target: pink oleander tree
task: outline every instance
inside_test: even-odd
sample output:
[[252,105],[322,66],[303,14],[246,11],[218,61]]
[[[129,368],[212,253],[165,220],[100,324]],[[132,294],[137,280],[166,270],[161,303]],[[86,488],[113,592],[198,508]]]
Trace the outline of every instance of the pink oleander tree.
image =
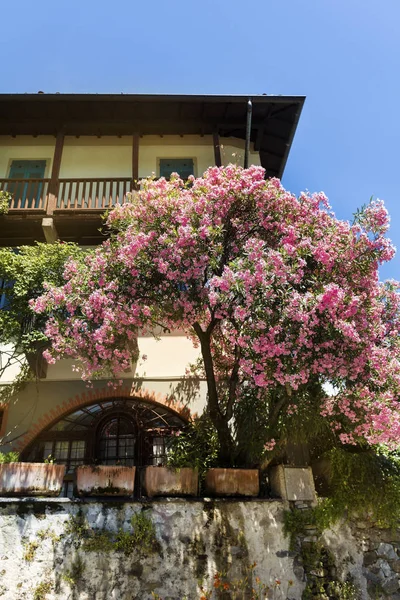
[[[48,286],[46,293],[32,304],[36,312],[49,314],[46,333],[52,343],[46,357],[49,362],[65,356],[79,359],[84,380],[104,374],[114,377],[128,367],[135,351],[138,330],[181,329],[201,348],[201,368],[207,382],[209,415],[218,433],[222,464],[231,462],[235,443],[232,421],[236,408],[249,397],[266,408],[269,424],[265,446],[268,451],[274,448],[277,426],[310,406],[316,417],[321,416],[342,443],[395,446],[400,442],[399,292],[397,282],[379,283],[378,266],[394,257],[394,248],[386,237],[389,219],[381,200],[372,202],[357,214],[353,224],[336,219],[324,194],[301,194],[298,198],[284,189],[278,179],[265,180],[262,167],[243,169],[232,165],[225,168],[210,168],[202,177],[184,182],[176,175],[169,180],[145,181],[142,190],[132,196],[131,201],[110,211],[107,221],[112,236],[80,262],[70,260],[65,269],[63,287]],[[323,384],[330,384],[333,391],[329,395],[323,391]]]

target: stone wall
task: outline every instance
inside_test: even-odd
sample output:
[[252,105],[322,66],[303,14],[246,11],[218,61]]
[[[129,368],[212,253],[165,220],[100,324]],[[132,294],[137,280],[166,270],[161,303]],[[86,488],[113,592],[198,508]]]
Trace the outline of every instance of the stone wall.
[[[361,520],[349,525],[342,523],[317,538],[312,530],[302,544],[317,541],[329,550],[330,562],[313,573],[308,572],[298,548],[289,549],[289,540],[283,534],[283,517],[289,503],[269,500],[203,500],[163,499],[146,502],[83,502],[64,499],[14,499],[0,498],[0,599],[9,600],[148,600],[157,597],[167,600],[199,600],[202,596],[208,598],[269,598],[275,600],[300,600],[311,577],[351,583],[360,598],[385,598],[398,599],[399,546],[396,534],[369,528]],[[132,519],[136,515],[144,516],[145,522],[154,523],[155,538],[150,551],[144,540],[131,545]],[[215,573],[231,588],[218,597],[213,586]],[[268,595],[252,595],[252,586],[257,588],[268,586]],[[241,590],[235,597],[231,591],[235,586]],[[328,598],[321,593],[306,597]],[[353,597],[342,595],[343,600],[348,600]]]
[[[349,548],[356,546],[358,552],[352,555],[356,560],[354,564],[347,565],[348,571],[361,573],[359,580],[362,586],[363,598],[400,600],[400,530],[374,528],[369,521],[361,518],[354,518],[348,522],[324,533],[323,540],[328,547],[332,547],[339,557],[343,552],[349,554]],[[341,563],[343,572],[347,568],[339,561],[339,566]]]

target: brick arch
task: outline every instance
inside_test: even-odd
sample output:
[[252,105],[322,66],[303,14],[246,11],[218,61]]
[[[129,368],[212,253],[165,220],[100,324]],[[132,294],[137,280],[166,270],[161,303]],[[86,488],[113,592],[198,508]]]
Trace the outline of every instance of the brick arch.
[[188,422],[193,418],[188,407],[168,396],[152,392],[148,390],[134,389],[127,387],[122,388],[94,389],[88,390],[79,395],[64,401],[46,413],[24,434],[16,445],[15,450],[21,453],[33,442],[36,437],[48,427],[56,422],[66,415],[82,407],[104,400],[117,397],[143,400],[156,405],[161,405],[171,411],[176,413],[182,420]]

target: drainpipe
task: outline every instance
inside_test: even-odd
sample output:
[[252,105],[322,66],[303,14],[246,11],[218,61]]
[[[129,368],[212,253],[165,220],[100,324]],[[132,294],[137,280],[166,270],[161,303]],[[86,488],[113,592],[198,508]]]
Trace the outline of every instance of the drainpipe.
[[250,147],[251,125],[252,117],[252,103],[251,99],[249,99],[247,105],[247,111],[246,134],[245,147],[244,164],[244,168],[247,169],[248,168],[248,164]]

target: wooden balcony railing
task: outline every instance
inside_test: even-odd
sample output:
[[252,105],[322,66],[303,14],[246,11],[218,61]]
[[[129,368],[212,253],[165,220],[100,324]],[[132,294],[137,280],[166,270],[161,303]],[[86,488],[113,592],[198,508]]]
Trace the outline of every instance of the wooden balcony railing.
[[10,205],[10,211],[16,210],[37,211],[45,211],[47,206],[48,186],[50,179],[0,179],[0,190],[5,191],[11,194],[12,198]]
[[[86,211],[103,211],[118,204],[122,204],[126,199],[128,192],[132,191],[133,185],[132,178],[63,178],[58,180],[58,193],[54,195],[51,210],[63,212],[71,210]],[[47,212],[50,207],[48,202],[49,196],[49,187],[50,179],[0,179],[0,189],[10,193],[12,197],[8,213],[19,212]]]
[[126,199],[127,193],[132,191],[132,178],[92,178],[90,179],[59,179],[59,190],[55,206],[55,210],[67,210],[71,209],[78,210],[80,209],[85,211],[93,209],[100,209],[104,210],[118,204],[122,204]]

